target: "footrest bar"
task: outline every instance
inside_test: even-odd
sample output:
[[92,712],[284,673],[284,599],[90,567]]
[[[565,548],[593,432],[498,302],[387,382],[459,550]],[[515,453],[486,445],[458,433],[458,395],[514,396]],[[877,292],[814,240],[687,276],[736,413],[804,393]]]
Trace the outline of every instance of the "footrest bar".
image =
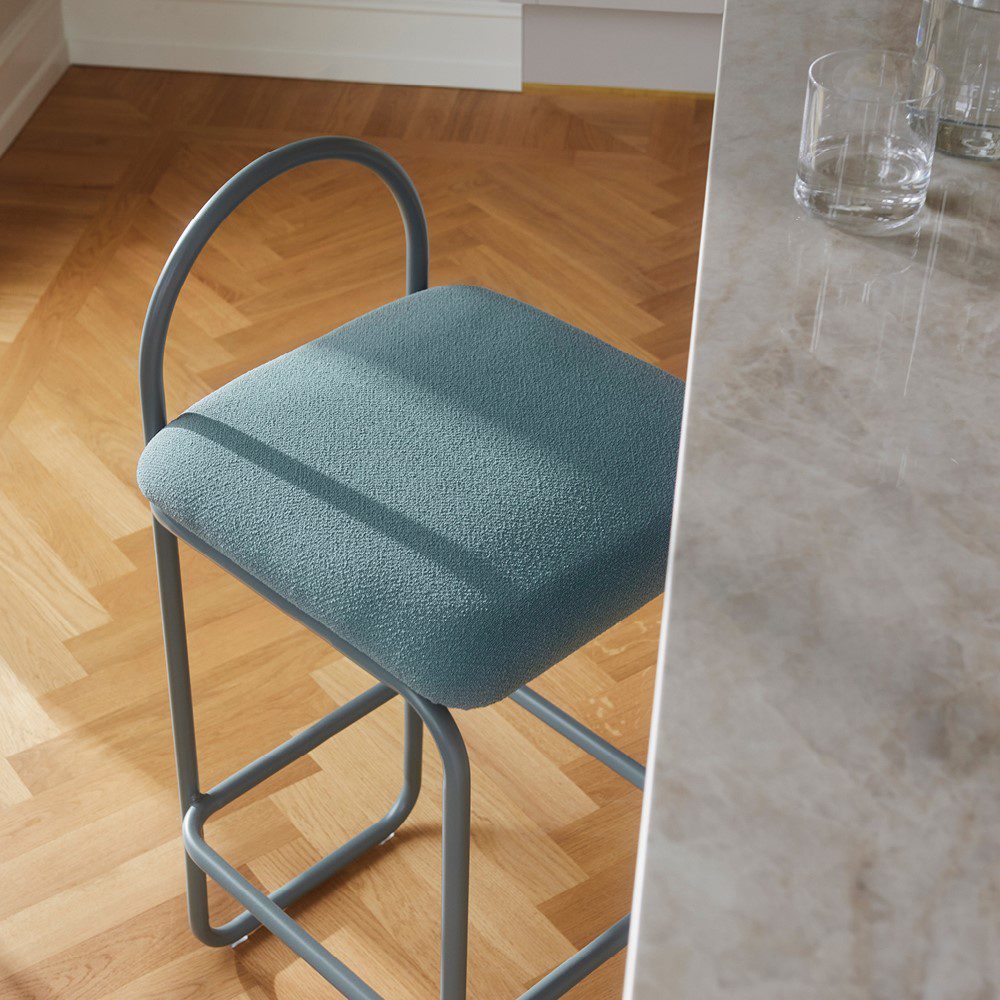
[[254,787],[276,774],[294,760],[307,754],[336,734],[395,697],[397,692],[385,684],[380,683],[367,690],[261,757],[245,766],[199,798],[201,816],[206,818],[229,804]]
[[183,827],[185,845],[189,855],[198,866],[243,905],[256,922],[266,927],[350,1000],[382,1000],[384,999],[287,915],[275,901],[257,889],[205,842],[199,831],[198,807],[191,807],[185,816]]
[[[370,849],[387,841],[409,816],[418,798],[421,782],[422,724],[414,712],[407,710],[405,718],[406,761],[402,789],[384,816],[269,895],[267,899],[283,910],[351,864]],[[213,792],[198,797],[184,816],[183,837],[190,858],[202,870],[210,874],[196,859],[197,852],[204,846],[203,827],[209,817],[230,799],[233,787],[240,787],[240,795],[247,780],[256,784],[263,779],[260,775],[292,753],[299,756],[391,698],[395,692],[383,685],[377,685],[346,704],[284,745],[219,785]],[[207,913],[200,932],[196,927],[194,932],[207,944],[215,946],[231,944],[257,929],[261,923],[251,910],[245,910],[223,925],[215,928],[208,925]],[[254,770],[262,761],[265,766],[258,771]],[[224,788],[225,794],[219,795],[219,788]],[[243,777],[250,770],[252,775]]]
[[605,962],[623,949],[627,945],[630,921],[630,915],[626,915],[611,927],[521,995],[520,1000],[552,1000],[562,996]]
[[526,686],[520,688],[509,696],[512,700],[634,785],[641,790],[644,786],[645,769],[641,764],[622,752],[571,716]]
[[[404,799],[402,794],[391,810],[382,818],[352,838],[335,851],[320,860],[267,896],[273,903],[283,910],[351,864],[371,848],[387,840],[400,825],[410,808],[400,809],[398,804]],[[260,921],[250,910],[245,911],[215,930],[219,934],[235,940],[260,927]]]

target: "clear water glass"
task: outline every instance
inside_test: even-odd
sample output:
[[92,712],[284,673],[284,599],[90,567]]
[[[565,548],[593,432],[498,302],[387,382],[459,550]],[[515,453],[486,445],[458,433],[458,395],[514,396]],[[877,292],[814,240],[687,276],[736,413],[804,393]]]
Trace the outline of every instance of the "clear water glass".
[[939,66],[944,76],[937,144],[938,149],[949,154],[984,160],[1000,160],[1000,0],[924,0],[917,40],[918,55]]
[[930,177],[943,77],[936,65],[903,53],[881,50],[850,50],[826,54],[810,66],[794,194],[801,205],[810,212],[849,230],[870,234],[896,229],[910,221],[923,206]]

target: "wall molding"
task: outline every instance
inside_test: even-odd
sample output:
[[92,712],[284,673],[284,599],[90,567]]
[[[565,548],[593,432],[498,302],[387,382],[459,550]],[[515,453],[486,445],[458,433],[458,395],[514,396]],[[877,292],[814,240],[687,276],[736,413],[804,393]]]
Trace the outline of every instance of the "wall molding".
[[722,14],[724,9],[724,0],[505,0],[505,2],[517,2],[522,4],[535,5],[584,7],[625,11],[646,11],[662,13]]
[[70,58],[73,63],[366,82],[518,90],[521,85],[521,7],[494,0],[208,0],[62,0]]
[[529,83],[615,87],[709,93],[714,91],[717,76],[722,20],[716,0],[617,0],[598,0],[570,5],[555,0],[545,0],[523,6],[523,77]]
[[0,154],[7,149],[70,63],[63,31],[60,0],[34,0],[0,37]]
[[[306,7],[320,7],[369,11],[419,13],[435,15],[460,13],[465,16],[482,17],[518,17],[517,12],[509,10],[510,0],[433,0],[181,0],[181,2],[201,4],[210,3],[230,3],[259,6]],[[683,0],[683,2],[698,2],[698,0]],[[517,0],[518,4],[527,0]]]

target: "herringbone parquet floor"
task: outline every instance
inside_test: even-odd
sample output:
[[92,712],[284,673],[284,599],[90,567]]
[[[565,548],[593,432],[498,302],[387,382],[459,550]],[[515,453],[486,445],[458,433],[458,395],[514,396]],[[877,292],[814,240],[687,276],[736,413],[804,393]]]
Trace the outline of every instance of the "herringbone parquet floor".
[[[0,163],[0,998],[295,998],[330,995],[313,972],[264,932],[235,952],[204,949],[187,932],[181,888],[181,850],[147,509],[133,485],[139,435],[135,353],[144,306],[167,252],[192,214],[221,182],[255,155],[286,141],[318,133],[355,134],[388,148],[412,174],[429,212],[433,283],[480,283],[522,298],[678,374],[685,369],[711,111],[707,98],[552,90],[505,94],[73,67]],[[640,795],[510,704],[460,716],[474,767],[474,838],[471,997],[512,997],[629,908]],[[246,369],[402,293],[402,240],[396,208],[375,179],[356,167],[324,163],[275,181],[229,219],[201,259],[179,303],[168,348],[167,395],[175,411]],[[187,555],[185,569],[204,781],[209,785],[364,687],[365,675],[199,557]],[[391,704],[260,789],[209,826],[214,843],[256,883],[273,888],[379,814],[399,781],[400,707]],[[357,867],[295,908],[295,915],[388,998],[433,997],[438,944],[440,770],[428,749],[425,789],[414,816],[372,865]],[[538,688],[633,755],[645,754],[660,609],[654,603],[549,672]],[[579,999],[620,996],[621,956],[573,993]],[[216,894],[221,916],[235,907]]]

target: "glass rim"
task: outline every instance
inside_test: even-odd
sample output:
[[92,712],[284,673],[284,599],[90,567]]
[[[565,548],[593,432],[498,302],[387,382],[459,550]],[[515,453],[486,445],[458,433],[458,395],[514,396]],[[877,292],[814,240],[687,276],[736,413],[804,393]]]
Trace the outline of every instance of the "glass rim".
[[[934,63],[920,58],[915,54],[893,49],[871,48],[847,48],[833,51],[823,54],[812,61],[808,69],[808,79],[815,88],[835,95],[842,100],[860,104],[895,104],[916,105],[934,99],[942,91],[944,84],[944,72]],[[819,81],[815,72],[820,63],[835,57],[854,56],[871,56],[876,54],[895,57],[906,62],[913,67],[922,66],[933,73],[934,85],[928,92],[911,97],[860,97],[846,93],[837,87]]]

